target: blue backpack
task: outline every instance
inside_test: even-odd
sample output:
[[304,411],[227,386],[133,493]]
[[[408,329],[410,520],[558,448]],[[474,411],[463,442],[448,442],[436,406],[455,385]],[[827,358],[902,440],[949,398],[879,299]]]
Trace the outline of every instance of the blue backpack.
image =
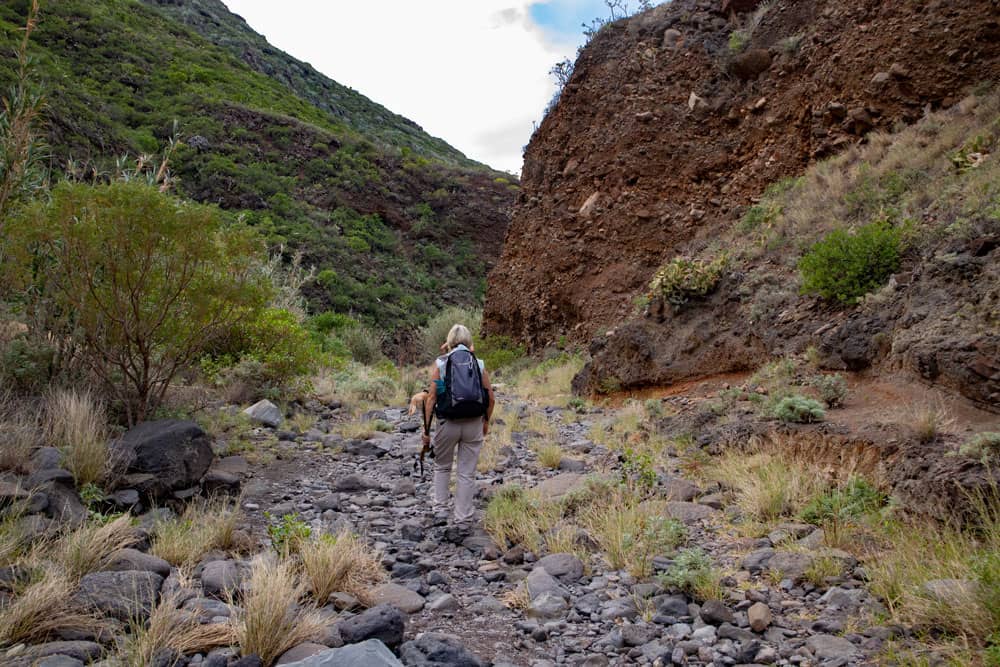
[[459,348],[449,353],[445,366],[443,391],[438,392],[434,411],[440,419],[462,419],[486,416],[489,394],[483,386],[482,375],[478,360],[469,349]]

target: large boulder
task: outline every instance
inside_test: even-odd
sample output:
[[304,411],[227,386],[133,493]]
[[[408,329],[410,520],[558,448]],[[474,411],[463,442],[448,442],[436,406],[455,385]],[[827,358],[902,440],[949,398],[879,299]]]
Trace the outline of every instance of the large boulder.
[[125,622],[146,620],[158,601],[163,578],[156,573],[141,571],[109,571],[89,574],[83,577],[75,599],[84,606],[94,609],[105,615]]
[[214,455],[210,445],[211,439],[195,422],[169,419],[145,422],[129,430],[114,445],[116,452],[128,462],[128,472],[144,476],[142,490],[155,499],[167,497],[174,491],[190,488],[198,484],[211,465]]
[[399,661],[385,645],[376,639],[370,639],[363,642],[349,645],[339,648],[333,648],[292,663],[285,663],[283,667],[403,667],[403,663]]
[[281,424],[283,419],[281,411],[275,404],[265,399],[263,399],[243,411],[251,420],[269,427],[276,428]]
[[393,649],[397,648],[402,643],[405,625],[405,615],[398,609],[385,603],[373,607],[340,623],[338,627],[342,638],[345,644],[353,644],[363,642],[370,639],[376,639]]
[[469,651],[456,637],[441,633],[424,633],[418,639],[406,642],[400,648],[400,657],[404,665],[408,667],[486,667],[487,663]]

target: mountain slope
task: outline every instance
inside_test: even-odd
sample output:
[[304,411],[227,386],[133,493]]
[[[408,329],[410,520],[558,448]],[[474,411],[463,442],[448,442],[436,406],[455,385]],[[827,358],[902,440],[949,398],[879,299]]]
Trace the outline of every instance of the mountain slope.
[[[89,175],[106,173],[115,154],[157,152],[169,137],[176,119],[185,142],[171,161],[180,192],[203,202],[216,203],[261,229],[275,243],[286,243],[286,252],[300,249],[321,274],[308,290],[312,309],[345,311],[387,330],[397,344],[405,341],[407,331],[444,303],[475,304],[482,296],[486,274],[499,252],[516,186],[504,175],[463,159],[461,154],[356,95],[347,95],[351,113],[336,114],[294,93],[287,83],[262,74],[160,9],[135,0],[62,0],[45,5],[32,45],[37,80],[48,101],[47,126],[53,169],[59,173],[73,157],[76,169]],[[12,50],[24,15],[23,2],[0,5],[0,48]],[[0,85],[12,80],[12,61],[0,61]],[[246,28],[245,41],[264,50],[263,40]],[[403,146],[389,143],[402,131]],[[236,27],[227,33],[235,41]]]
[[429,136],[415,123],[378,105],[354,90],[346,87],[318,72],[312,67],[271,46],[265,38],[252,30],[241,17],[233,13],[219,0],[141,0],[145,4],[157,8],[164,14],[186,25],[212,43],[225,49],[256,71],[285,85],[299,97],[337,118],[342,119],[347,126],[378,143],[399,148],[406,147],[423,156],[456,165],[477,166],[474,162],[442,140]]

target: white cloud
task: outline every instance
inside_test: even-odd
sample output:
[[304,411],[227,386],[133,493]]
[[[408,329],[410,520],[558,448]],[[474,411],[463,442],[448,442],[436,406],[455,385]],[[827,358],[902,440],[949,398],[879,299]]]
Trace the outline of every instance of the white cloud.
[[429,133],[443,138],[472,158],[504,170],[519,172],[522,160],[521,151],[555,90],[548,70],[555,62],[574,55],[577,43],[554,43],[552,33],[544,32],[529,19],[528,0],[462,0],[355,2],[308,0],[225,0],[226,4],[277,47],[313,65],[316,69],[421,125]]

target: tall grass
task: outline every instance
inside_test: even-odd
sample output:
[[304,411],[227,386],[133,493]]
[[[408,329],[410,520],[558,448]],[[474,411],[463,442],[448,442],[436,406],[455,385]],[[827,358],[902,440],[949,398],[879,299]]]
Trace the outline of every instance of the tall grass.
[[686,538],[686,530],[680,522],[665,517],[665,508],[662,503],[641,501],[639,497],[622,488],[612,496],[608,502],[593,505],[583,513],[581,520],[590,535],[597,541],[609,564],[616,569],[626,569],[636,577],[649,576],[652,572],[652,560],[654,556],[671,554]]
[[73,604],[72,597],[76,584],[71,577],[61,573],[50,572],[43,575],[40,580],[30,585],[9,603],[0,605],[0,646],[23,642],[36,643],[49,639],[58,631],[76,631],[82,633],[96,633],[103,627],[100,618]]
[[299,581],[293,564],[288,561],[278,561],[260,557],[252,564],[249,582],[249,590],[242,599],[242,603],[234,607],[235,612],[232,621],[233,634],[244,655],[257,654],[265,665],[272,665],[279,656],[292,647],[304,642],[315,640],[327,624],[314,605],[303,602],[308,588]]
[[190,503],[180,517],[157,524],[150,552],[176,566],[187,567],[194,565],[208,552],[214,550],[232,550],[240,546],[235,542],[235,532],[240,518],[239,501],[233,502],[223,497]]
[[541,362],[518,373],[512,381],[514,391],[520,396],[529,400],[564,406],[573,398],[571,387],[572,379],[583,368],[584,362],[583,357],[579,355],[563,354],[556,358]]
[[0,391],[0,470],[9,470],[17,472],[24,472],[33,450],[39,443],[40,424],[35,412],[24,405],[19,404],[8,391]]
[[60,537],[49,551],[65,577],[72,581],[78,581],[84,576],[100,569],[111,554],[120,549],[132,546],[137,542],[138,538],[132,526],[130,516],[122,515],[105,524],[97,523],[88,523]]
[[89,391],[70,389],[55,389],[48,395],[45,409],[47,433],[51,442],[62,451],[65,468],[73,474],[78,485],[101,484],[113,473],[106,413],[103,405]]
[[215,648],[232,644],[235,636],[232,625],[225,623],[202,624],[196,613],[178,608],[178,595],[169,595],[162,598],[145,623],[136,621],[129,623],[128,633],[119,636],[116,648],[116,657],[130,667],[169,667],[177,662],[164,664],[164,650],[173,651],[177,657],[207,652]]
[[303,544],[299,551],[303,573],[313,599],[320,606],[325,605],[330,595],[335,592],[347,592],[364,604],[370,604],[374,587],[383,582],[386,577],[379,553],[370,548],[362,539],[345,530],[335,535],[322,535]]
[[538,554],[544,543],[543,535],[556,524],[560,515],[560,509],[555,503],[547,503],[543,500],[517,486],[505,486],[495,493],[487,506],[484,521],[485,530],[501,548],[506,548],[507,544],[522,545]]
[[929,631],[943,631],[952,635],[966,638],[980,646],[1000,632],[1000,494],[994,485],[990,490],[973,497],[976,517],[970,526],[962,528],[923,521],[902,521],[886,526],[884,548],[874,550],[866,561],[871,581],[871,590],[884,600],[894,620]]
[[705,477],[722,483],[730,492],[744,517],[766,523],[770,523],[797,514],[811,499],[825,490],[827,485],[820,471],[773,452],[761,452],[749,454],[734,451],[724,454],[708,466],[703,472]]

